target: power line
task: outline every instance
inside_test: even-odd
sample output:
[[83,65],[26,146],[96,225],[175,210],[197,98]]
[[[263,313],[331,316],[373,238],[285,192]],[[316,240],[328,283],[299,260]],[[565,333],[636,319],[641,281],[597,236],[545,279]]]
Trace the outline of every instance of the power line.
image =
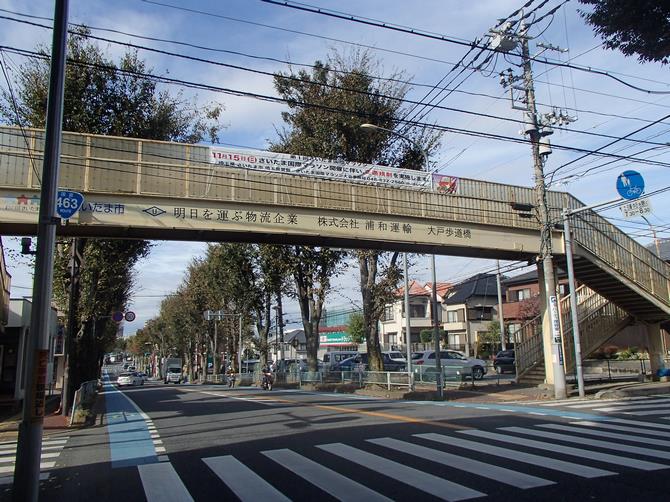
[[[306,4],[298,4],[285,0],[261,0],[263,2],[322,15],[333,17],[348,21],[404,33],[412,35],[455,44],[460,45],[470,45],[470,44],[449,36],[436,34],[412,28],[407,28],[387,22],[377,22],[358,17],[350,14],[342,14],[324,9],[319,8]],[[670,91],[651,90],[642,88],[629,83],[605,71],[587,67],[582,67],[568,63],[564,63],[550,60],[546,58],[530,57],[529,60],[550,65],[569,68],[584,72],[605,76],[633,89],[650,94],[670,94]],[[495,52],[495,50],[486,45],[477,45],[476,47]],[[522,57],[519,55],[510,53],[510,55],[517,57]]]
[[[122,69],[113,66],[70,60],[70,62],[83,66],[112,70],[119,73],[148,79],[163,83],[181,85],[185,87],[223,93],[240,97],[246,97],[274,103],[279,103],[308,108],[314,108],[337,113],[348,113],[366,119],[380,118],[356,110],[327,106],[315,103],[301,102],[284,98],[206,84],[187,81],[179,79]],[[410,121],[406,121],[407,124],[428,129],[484,138],[523,144],[528,144],[530,140],[514,137],[468,129]],[[644,159],[628,156],[600,152],[587,149],[558,144],[552,144],[552,148],[589,154],[632,161],[650,165],[670,167],[670,163],[660,162],[651,162]],[[26,56],[48,59],[48,56],[32,51],[5,46],[0,46],[0,49]],[[475,115],[487,115],[475,113]]]
[[[264,60],[286,64],[290,66],[298,66],[312,68],[318,68],[312,64],[293,62],[277,58],[249,54],[241,52],[203,46],[175,40],[152,37],[106,28],[87,26],[71,23],[71,26],[86,28],[97,31],[104,31],[157,42],[169,43],[214,52],[229,54],[260,60]],[[633,120],[648,122],[646,118],[636,117],[600,112],[592,110],[566,107],[565,109],[571,111],[610,117],[626,120]],[[444,87],[439,89],[445,92],[454,92],[467,95],[482,97],[498,100],[506,100],[507,98],[469,91],[459,90],[457,86],[452,88]],[[435,88],[433,84],[413,82],[400,79],[371,76],[373,79],[420,87]],[[571,88],[584,92],[590,92],[620,99],[665,107],[667,106],[622,96],[596,92],[591,90],[576,88]],[[0,16],[0,19],[4,19],[47,29],[52,27],[4,16]],[[38,19],[51,20],[50,18],[25,14],[4,9],[0,9],[0,11],[7,12],[21,16]],[[130,44],[91,35],[90,37],[111,43],[130,46]],[[587,131],[580,131],[564,128],[559,129],[583,134],[598,135],[600,134]],[[342,74],[352,74],[350,72],[334,69],[329,70],[335,73]],[[566,87],[551,82],[544,82],[551,86]],[[455,65],[446,61],[434,60],[437,62]],[[173,54],[177,57],[184,56],[179,54]],[[473,71],[479,71],[478,68],[472,68]],[[148,50],[157,50],[150,48],[144,48]],[[173,55],[165,50],[167,55]],[[551,106],[542,103],[538,105]],[[246,67],[240,67],[243,71]],[[255,71],[250,69],[246,71]]]

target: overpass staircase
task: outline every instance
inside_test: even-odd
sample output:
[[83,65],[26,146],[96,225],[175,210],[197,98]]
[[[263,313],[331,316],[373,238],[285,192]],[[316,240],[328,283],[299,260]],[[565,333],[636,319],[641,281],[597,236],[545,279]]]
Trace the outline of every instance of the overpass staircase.
[[[582,358],[586,358],[631,323],[636,319],[623,309],[586,286],[582,285],[576,291],[579,328]],[[538,385],[545,382],[545,371],[541,327],[541,317],[537,316],[521,327],[512,337],[515,341],[517,372],[517,382]],[[575,371],[575,362],[572,314],[568,295],[560,300],[560,315],[565,373],[569,375]]]

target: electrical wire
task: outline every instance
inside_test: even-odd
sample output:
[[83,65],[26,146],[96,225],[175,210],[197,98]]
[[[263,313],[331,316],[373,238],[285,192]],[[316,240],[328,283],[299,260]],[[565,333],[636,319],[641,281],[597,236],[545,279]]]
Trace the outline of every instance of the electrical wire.
[[[313,103],[304,102],[256,93],[183,80],[164,76],[160,76],[117,68],[113,66],[70,60],[71,63],[95,68],[112,70],[122,74],[145,78],[162,83],[181,85],[185,87],[210,91],[242,97],[246,97],[269,102],[286,104],[299,107],[314,108],[337,113],[349,113],[367,120],[375,117],[357,110],[339,108]],[[528,139],[489,133],[482,131],[408,121],[411,125],[428,129],[484,138],[523,144],[531,144]],[[633,161],[648,165],[670,167],[670,163],[658,162],[651,162],[644,159],[601,152],[556,143],[551,146],[556,149]],[[4,50],[22,55],[48,59],[47,55],[6,46],[0,46]],[[474,112],[473,115],[487,115]],[[617,141],[624,139],[619,137]]]
[[[314,64],[297,63],[276,58],[247,54],[242,52],[219,49],[172,40],[145,36],[112,29],[87,26],[76,24],[70,24],[74,26],[94,30],[110,32],[147,40],[176,44],[199,49],[236,55],[255,59],[272,61],[294,66],[317,68]],[[644,118],[605,113],[589,110],[583,110],[575,108],[565,108],[569,111],[591,114],[629,120],[648,122]],[[443,87],[441,91],[457,93],[499,100],[507,100],[507,98],[481,93],[466,91],[455,88]],[[434,88],[433,84],[418,83],[399,79],[372,76],[373,79],[421,87]],[[152,48],[137,46],[114,40],[90,35],[90,37],[110,43],[141,48],[145,50],[158,50]],[[1,19],[27,24],[51,30],[51,26],[28,22],[5,16],[0,16]],[[0,9],[0,11],[8,12],[17,15],[33,18],[51,20],[51,18],[36,16]],[[625,97],[606,94],[606,96],[654,105],[658,104]],[[587,131],[580,131],[565,128],[561,130],[583,134],[598,135],[600,134]],[[334,69],[330,69],[333,73],[342,74],[352,74],[350,72]],[[184,57],[184,55],[162,51],[167,55],[178,57]],[[237,66],[238,69],[249,71],[255,70]],[[535,80],[551,86],[556,84]],[[584,89],[577,89],[584,92],[594,92]],[[539,106],[548,106],[548,105],[538,102]],[[210,62],[214,64],[225,64],[217,62]],[[548,69],[540,75],[552,70]],[[575,91],[574,85],[570,88]],[[208,62],[206,59],[201,61]]]
[[[406,28],[386,22],[376,22],[368,20],[349,14],[341,14],[312,6],[307,4],[298,4],[285,0],[260,0],[263,2],[322,15],[333,17],[352,22],[400,32],[430,39],[461,45],[470,45],[470,44],[449,36],[430,33],[412,28]],[[530,57],[528,60],[554,66],[570,68],[580,71],[607,77],[623,85],[638,91],[650,94],[670,94],[670,90],[666,91],[645,89],[630,83],[606,71],[596,69],[588,67],[582,67],[568,63],[554,61],[544,58]],[[495,51],[487,45],[478,45],[486,50]],[[142,0],[148,3],[159,3],[149,0]],[[509,53],[514,56],[521,57],[520,55]]]

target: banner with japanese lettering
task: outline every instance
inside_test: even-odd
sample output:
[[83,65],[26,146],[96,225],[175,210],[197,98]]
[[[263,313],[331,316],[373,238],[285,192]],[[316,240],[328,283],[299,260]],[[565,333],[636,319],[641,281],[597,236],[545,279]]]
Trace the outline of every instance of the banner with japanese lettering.
[[419,171],[367,164],[271,152],[232,149],[224,147],[210,147],[210,159],[213,164],[229,167],[266,171],[284,174],[300,175],[361,183],[389,185],[397,187],[432,189],[444,193],[453,194],[457,193],[458,181],[455,177]]

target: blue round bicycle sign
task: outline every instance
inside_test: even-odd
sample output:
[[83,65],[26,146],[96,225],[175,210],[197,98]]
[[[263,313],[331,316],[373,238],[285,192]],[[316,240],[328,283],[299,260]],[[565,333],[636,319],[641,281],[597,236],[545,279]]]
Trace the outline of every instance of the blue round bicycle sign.
[[620,174],[617,179],[616,188],[620,196],[628,200],[638,199],[644,192],[645,185],[643,177],[638,171],[628,170]]
[[83,203],[84,199],[83,195],[77,192],[62,190],[57,191],[56,210],[59,217],[66,220],[75,215]]

